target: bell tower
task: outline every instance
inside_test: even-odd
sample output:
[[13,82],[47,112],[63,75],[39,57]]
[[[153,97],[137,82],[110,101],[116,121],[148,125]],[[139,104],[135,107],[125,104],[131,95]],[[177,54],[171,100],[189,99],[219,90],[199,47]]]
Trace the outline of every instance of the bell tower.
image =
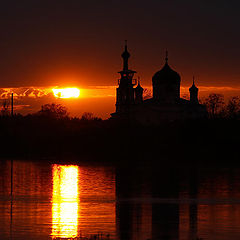
[[125,41],[125,47],[124,51],[121,56],[123,60],[123,69],[119,72],[118,73],[120,74],[120,78],[118,81],[117,95],[116,104],[116,112],[125,112],[129,111],[129,110],[134,103],[134,90],[133,86],[136,85],[136,80],[134,79],[133,78],[136,71],[130,70],[128,67],[128,60],[130,56],[130,54],[127,49],[127,41]]

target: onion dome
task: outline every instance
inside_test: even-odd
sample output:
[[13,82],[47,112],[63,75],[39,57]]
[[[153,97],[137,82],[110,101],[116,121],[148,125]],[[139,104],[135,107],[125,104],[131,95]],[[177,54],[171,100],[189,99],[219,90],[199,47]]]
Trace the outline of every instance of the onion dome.
[[166,55],[165,62],[166,60],[164,67],[159,71],[154,74],[153,79],[152,77],[153,82],[158,83],[168,83],[166,84],[173,83],[179,83],[181,80],[181,78],[179,74],[171,68],[168,64],[168,54],[166,51]]

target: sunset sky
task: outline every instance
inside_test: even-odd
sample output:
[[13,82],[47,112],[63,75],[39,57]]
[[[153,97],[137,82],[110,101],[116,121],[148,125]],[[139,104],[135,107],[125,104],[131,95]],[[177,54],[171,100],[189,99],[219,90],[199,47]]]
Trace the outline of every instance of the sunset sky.
[[[164,65],[165,49],[169,51],[169,65],[181,75],[182,95],[186,95],[194,74],[197,84],[200,88],[200,97],[206,95],[210,92],[219,92],[229,96],[240,95],[240,36],[239,27],[240,17],[239,13],[240,1],[198,1],[174,0],[170,1],[162,0],[128,0],[90,0],[86,1],[78,0],[59,1],[41,0],[15,0],[1,2],[0,14],[1,18],[0,25],[0,93],[2,99],[7,98],[12,91],[16,101],[16,111],[24,114],[39,110],[42,103],[59,102],[66,106],[73,115],[79,116],[85,111],[91,112],[106,119],[115,109],[115,88],[119,77],[117,72],[122,68],[121,54],[124,46],[124,40],[127,39],[131,56],[129,65],[131,69],[136,70],[143,87],[151,88],[152,75]],[[78,87],[81,92],[80,97],[75,99],[56,99],[53,95],[51,89],[56,87]]]

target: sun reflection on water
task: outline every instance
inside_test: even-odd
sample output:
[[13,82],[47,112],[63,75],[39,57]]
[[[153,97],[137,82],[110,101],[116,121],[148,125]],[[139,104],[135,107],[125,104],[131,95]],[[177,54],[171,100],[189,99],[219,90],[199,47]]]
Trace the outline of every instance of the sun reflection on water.
[[78,222],[79,200],[79,191],[78,187],[79,171],[79,167],[74,165],[68,166],[58,165],[54,164],[53,167],[53,181],[52,204],[52,234],[51,234],[53,238],[59,237],[64,238],[73,238],[77,237],[78,233]]

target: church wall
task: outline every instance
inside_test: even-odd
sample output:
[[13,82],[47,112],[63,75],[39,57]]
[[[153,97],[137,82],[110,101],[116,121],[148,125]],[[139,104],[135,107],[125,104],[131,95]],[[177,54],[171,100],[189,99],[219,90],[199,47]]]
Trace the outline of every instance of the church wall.
[[177,105],[147,106],[142,106],[140,105],[139,107],[133,108],[129,116],[129,120],[137,122],[143,125],[158,125],[164,122],[169,121],[183,120],[192,119],[207,118],[205,108],[201,105],[194,106],[188,105]]
[[180,98],[180,84],[168,84],[164,83],[162,84],[157,84],[153,85],[153,98],[156,99],[161,102],[172,103],[173,103],[177,100],[176,99]]

